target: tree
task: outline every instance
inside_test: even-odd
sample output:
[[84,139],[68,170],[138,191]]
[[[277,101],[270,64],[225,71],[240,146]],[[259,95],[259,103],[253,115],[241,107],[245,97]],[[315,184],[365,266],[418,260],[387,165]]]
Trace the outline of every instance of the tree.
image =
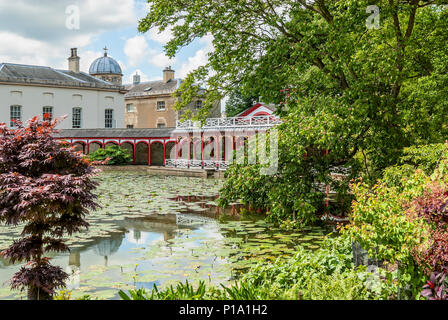
[[257,97],[251,96],[247,96],[242,94],[240,89],[236,87],[232,92],[229,97],[229,99],[226,104],[226,115],[229,117],[233,117],[253,106],[254,104],[258,102],[258,101]]
[[[292,211],[280,199],[286,195],[293,199],[309,192],[291,194],[293,189],[306,190],[299,186],[305,179],[296,173],[303,173],[310,179],[318,178],[317,182],[331,182],[331,168],[343,166],[354,169],[363,168],[355,174],[364,176],[365,181],[374,183],[386,168],[397,163],[404,148],[414,145],[443,142],[448,135],[448,34],[448,10],[444,0],[379,0],[374,2],[380,12],[378,28],[369,24],[375,15],[370,12],[372,3],[366,0],[316,1],[296,0],[188,0],[148,0],[151,5],[148,15],[139,22],[139,31],[145,32],[152,28],[171,29],[173,36],[165,47],[167,55],[173,56],[184,46],[201,37],[207,36],[213,40],[214,51],[209,54],[208,62],[190,73],[176,92],[181,97],[175,107],[179,109],[187,105],[200,87],[207,87],[204,108],[210,108],[213,101],[228,94],[236,87],[240,87],[247,95],[260,96],[263,101],[277,105],[277,112],[285,121],[278,129],[284,152],[279,155],[279,181],[266,191],[269,196],[269,207],[278,207],[282,212]],[[329,150],[328,158],[313,157],[313,164],[303,160],[312,151]],[[246,182],[241,178],[242,189]]]
[[53,266],[50,262],[50,258],[43,256],[48,252],[65,252],[70,251],[63,238],[88,227],[85,217],[91,209],[97,208],[93,192],[98,184],[91,179],[97,170],[69,145],[52,137],[59,120],[49,121],[41,121],[36,117],[29,121],[26,128],[19,121],[14,129],[7,128],[5,124],[0,124],[0,222],[9,225],[23,224],[22,238],[13,242],[11,246],[2,252],[3,256],[13,262],[27,262],[10,280],[11,289],[28,289],[28,299],[49,299],[56,289],[63,287],[68,275],[58,266]]
[[174,35],[165,47],[167,55],[173,56],[184,46],[190,44],[194,39],[208,35],[212,36],[214,50],[209,56],[208,63],[191,72],[177,91],[181,98],[176,105],[177,109],[187,106],[203,82],[207,96],[204,107],[211,107],[213,101],[231,92],[238,85],[248,94],[262,97],[263,101],[280,106],[278,112],[284,117],[289,115],[303,132],[310,124],[316,127],[308,136],[326,150],[342,150],[343,160],[348,161],[359,153],[372,168],[368,173],[372,175],[397,161],[402,148],[416,143],[441,142],[447,136],[448,104],[448,51],[447,47],[448,11],[441,0],[428,1],[420,0],[390,0],[374,1],[380,11],[379,29],[367,28],[366,23],[372,14],[365,11],[372,3],[366,0],[349,1],[261,0],[241,1],[193,0],[189,1],[149,0],[151,6],[148,15],[140,21],[139,30],[145,32],[152,28],[172,29]]

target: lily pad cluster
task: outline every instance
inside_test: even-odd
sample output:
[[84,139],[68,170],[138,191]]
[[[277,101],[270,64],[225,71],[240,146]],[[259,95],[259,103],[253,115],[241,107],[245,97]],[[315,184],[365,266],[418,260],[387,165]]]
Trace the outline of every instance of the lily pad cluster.
[[[215,219],[219,211],[216,206],[216,199],[223,181],[197,178],[150,176],[144,173],[126,172],[106,172],[97,177],[100,183],[97,192],[101,208],[88,216],[89,229],[68,239],[71,255],[54,255],[54,263],[66,267],[72,262],[66,263],[78,254],[80,268],[72,271],[69,289],[74,299],[88,295],[93,299],[118,299],[118,291],[139,288],[151,289],[155,285],[162,287],[182,281],[205,280],[213,284],[228,283],[238,278],[241,272],[259,263],[267,263],[292,256],[298,246],[313,250],[318,248],[326,231],[320,228],[310,228],[301,232],[286,232],[262,220],[246,220],[235,217],[228,219]],[[5,246],[17,236],[21,229],[1,226],[0,231],[0,247]],[[21,299],[20,293],[11,291],[4,285],[0,290],[0,299]],[[20,266],[8,265],[7,261],[0,261],[0,274],[11,272]],[[137,233],[141,240],[133,239]]]

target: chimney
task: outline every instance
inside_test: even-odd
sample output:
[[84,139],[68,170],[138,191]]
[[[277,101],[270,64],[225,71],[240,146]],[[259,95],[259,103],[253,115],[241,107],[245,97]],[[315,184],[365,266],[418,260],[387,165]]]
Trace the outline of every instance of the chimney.
[[68,59],[69,62],[68,63],[69,71],[76,72],[74,73],[79,73],[80,71],[80,57],[78,57],[77,52],[77,48],[72,48],[71,51],[71,55]]
[[171,69],[171,65],[163,70],[163,79],[164,83],[167,83],[169,80],[174,79],[175,71]]
[[137,72],[136,73],[133,77],[133,85],[137,85],[139,84],[141,79]]

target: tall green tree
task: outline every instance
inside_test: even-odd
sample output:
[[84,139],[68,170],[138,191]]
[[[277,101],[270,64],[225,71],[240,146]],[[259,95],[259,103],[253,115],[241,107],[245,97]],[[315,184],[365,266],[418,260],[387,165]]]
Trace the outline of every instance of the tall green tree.
[[[305,190],[297,180],[305,181],[303,175],[321,182],[329,182],[331,166],[363,166],[361,173],[373,182],[386,167],[397,163],[404,148],[412,145],[442,142],[448,135],[448,24],[448,11],[445,0],[339,0],[148,0],[151,5],[147,16],[140,21],[139,30],[145,32],[152,28],[172,28],[173,36],[165,48],[168,55],[173,56],[183,47],[200,37],[209,36],[213,38],[214,51],[210,53],[208,63],[191,72],[177,92],[182,97],[175,107],[184,108],[201,87],[207,88],[204,106],[210,108],[215,100],[224,96],[238,86],[248,94],[261,97],[264,102],[275,104],[285,123],[280,128],[280,154],[278,174],[268,182],[272,185],[259,196],[269,195],[268,208],[280,208],[282,215],[288,211],[294,213],[299,209],[287,209],[303,205],[297,199],[307,194],[309,199],[314,185],[309,179]],[[317,150],[330,150],[330,155],[303,158]],[[232,173],[237,177],[241,171],[236,170]],[[229,192],[228,197],[237,197]],[[248,183],[241,180],[238,185]]]
[[[383,168],[396,161],[402,148],[417,142],[440,141],[447,136],[448,100],[448,50],[446,45],[448,38],[448,9],[441,4],[447,0],[424,1],[420,0],[384,0],[380,1],[354,0],[331,1],[326,0],[149,0],[150,8],[148,15],[140,21],[139,30],[145,32],[152,28],[173,28],[173,37],[165,47],[168,55],[173,56],[182,48],[198,38],[208,35],[213,37],[214,51],[210,54],[208,63],[191,72],[177,92],[182,96],[176,106],[181,108],[189,104],[202,84],[207,88],[205,107],[211,107],[216,98],[221,98],[239,84],[245,92],[262,97],[264,102],[277,104],[283,116],[290,114],[294,121],[299,121],[300,130],[306,130],[310,125],[318,129],[308,130],[316,144],[333,151],[341,149],[344,158],[349,159],[361,151],[375,169]],[[368,28],[376,14],[368,9],[375,4],[379,10],[379,27]]]

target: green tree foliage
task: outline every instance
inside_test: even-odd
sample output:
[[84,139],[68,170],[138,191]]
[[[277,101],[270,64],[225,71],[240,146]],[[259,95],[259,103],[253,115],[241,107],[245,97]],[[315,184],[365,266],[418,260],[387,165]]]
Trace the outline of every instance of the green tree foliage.
[[[387,169],[383,179],[379,181],[373,188],[362,182],[358,182],[353,185],[353,190],[356,200],[353,204],[350,219],[350,224],[343,229],[343,233],[350,235],[353,240],[359,242],[363,248],[369,251],[370,256],[397,266],[400,274],[398,278],[399,285],[403,288],[408,287],[411,297],[418,297],[423,285],[428,278],[430,270],[439,272],[448,265],[446,250],[448,240],[447,210],[448,154],[447,145],[431,145],[408,149],[400,161],[403,165]],[[433,168],[433,172],[424,173],[426,168]]]
[[174,37],[166,44],[166,53],[172,57],[184,46],[189,44],[196,38],[212,35],[215,50],[210,54],[208,63],[189,74],[177,92],[183,96],[176,106],[180,108],[186,106],[194,96],[193,92],[205,84],[207,97],[205,107],[211,107],[214,100],[231,92],[238,85],[248,94],[262,97],[264,102],[277,104],[282,115],[291,113],[298,129],[309,133],[309,140],[318,141],[330,150],[343,149],[346,159],[350,159],[362,150],[372,166],[371,174],[396,162],[403,147],[417,143],[440,142],[447,135],[448,99],[448,51],[447,47],[448,9],[440,5],[442,0],[430,1],[415,0],[405,1],[375,1],[380,10],[379,28],[368,29],[365,24],[371,14],[365,11],[372,2],[367,0],[321,1],[264,0],[242,1],[193,0],[189,1],[149,0],[151,6],[148,15],[140,21],[139,30],[143,33],[156,26],[161,29],[172,28]]
[[132,158],[129,154],[127,150],[115,145],[109,146],[104,149],[99,149],[89,155],[89,159],[92,161],[105,161],[107,165],[122,165],[131,163]]
[[[304,206],[308,212],[317,209],[315,198],[321,196],[313,187],[318,183],[331,183],[330,168],[339,166],[352,167],[352,174],[363,175],[366,182],[374,183],[386,167],[397,165],[405,147],[445,141],[447,136],[448,109],[448,10],[441,0],[430,1],[416,0],[403,1],[393,0],[374,1],[380,10],[379,28],[367,28],[366,24],[372,14],[365,11],[373,3],[366,0],[319,1],[267,0],[240,1],[194,0],[188,1],[148,0],[151,5],[148,15],[140,21],[139,30],[145,32],[154,27],[173,30],[173,37],[165,47],[168,55],[173,56],[183,47],[200,37],[209,35],[213,40],[214,51],[209,55],[208,63],[191,72],[175,94],[182,95],[175,108],[182,108],[189,103],[201,87],[206,87],[204,108],[210,108],[215,100],[230,93],[238,86],[248,95],[260,96],[264,102],[278,105],[277,111],[286,122],[280,128],[280,149],[278,174],[270,178],[266,189],[249,195],[255,189],[254,181],[264,179],[255,176],[249,179],[257,171],[250,168],[242,172],[236,167],[227,174],[230,179],[226,189],[236,186],[243,198],[248,197],[255,203],[261,202],[279,217],[301,215],[298,211]],[[237,191],[227,190],[227,198],[237,198]],[[331,150],[327,157],[315,156],[322,150]]]
[[229,97],[229,99],[226,104],[226,115],[229,117],[233,117],[244,111],[249,108],[251,108],[254,104],[258,102],[257,97],[253,96],[247,96],[241,93],[241,89],[237,88],[232,91],[232,92]]

